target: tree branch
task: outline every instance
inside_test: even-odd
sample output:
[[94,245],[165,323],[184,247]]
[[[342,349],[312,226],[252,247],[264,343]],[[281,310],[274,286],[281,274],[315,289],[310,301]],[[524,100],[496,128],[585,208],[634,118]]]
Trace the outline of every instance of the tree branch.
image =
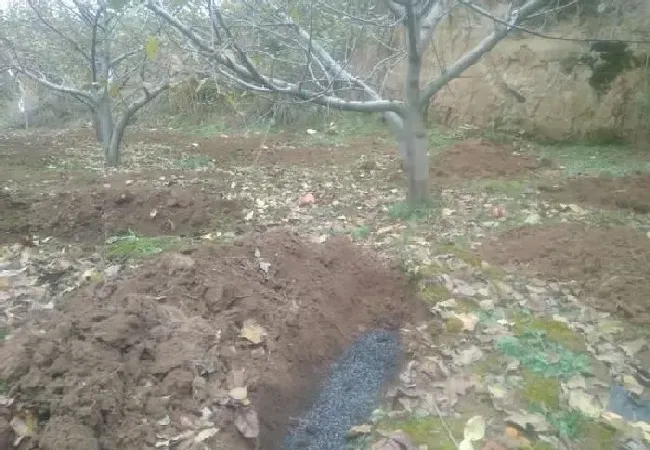
[[[145,6],[166,21],[194,44],[206,57],[219,65],[219,72],[245,90],[270,94],[283,94],[307,101],[341,110],[385,113],[390,112],[401,115],[403,111],[402,102],[384,100],[371,88],[367,84],[348,73],[317,43],[312,40],[312,49],[316,55],[322,62],[327,71],[337,74],[353,84],[360,86],[373,99],[369,101],[348,101],[338,97],[320,92],[315,92],[302,88],[298,85],[284,80],[262,75],[253,65],[247,57],[242,65],[237,63],[229,56],[220,51],[213,48],[207,42],[153,1],[149,0]],[[283,19],[295,26],[301,39],[310,41],[310,35],[296,24],[287,15],[279,14]]]
[[[473,48],[455,61],[441,73],[439,77],[429,82],[424,89],[421,99],[422,107],[426,106],[433,95],[434,95],[448,83],[459,76],[467,69],[479,61],[483,55],[495,47],[497,43],[504,39],[508,35],[509,29],[506,25],[495,24],[495,28],[493,32],[488,35]],[[525,4],[516,10],[517,14],[514,21],[512,19],[512,25],[516,25],[547,4],[548,0],[528,0]],[[463,4],[470,4],[464,0],[458,0]],[[513,16],[505,20],[510,23]]]
[[92,95],[86,92],[54,83],[48,80],[48,79],[18,65],[14,65],[12,68],[16,71],[50,89],[77,97],[83,97],[89,103],[95,105],[96,101]]
[[167,81],[157,86],[152,90],[147,89],[146,86],[142,86],[143,94],[133,102],[129,104],[124,113],[128,121],[139,110],[147,104],[152,101],[157,97],[163,92],[169,89],[172,85],[171,81]]
[[55,27],[45,18],[34,4],[32,0],[28,0],[28,4],[37,17],[46,27],[59,36],[71,45],[73,49],[79,53],[86,61],[90,62],[91,58],[81,47],[75,40],[68,36],[60,30]]
[[137,50],[132,50],[128,52],[126,52],[119,56],[113,59],[110,63],[110,67],[113,68],[122,62],[126,59],[138,53],[140,49],[135,49]]

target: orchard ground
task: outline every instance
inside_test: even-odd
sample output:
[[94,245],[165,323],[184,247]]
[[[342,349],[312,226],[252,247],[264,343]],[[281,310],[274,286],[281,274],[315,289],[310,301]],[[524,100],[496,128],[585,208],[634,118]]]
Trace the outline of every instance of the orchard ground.
[[[392,140],[377,128],[347,133],[330,126],[308,132],[230,132],[158,128],[129,130],[121,168],[105,170],[90,129],[0,133],[0,306],[2,313],[0,447],[21,438],[20,448],[177,448],[280,449],[284,433],[307,404],[333,359],[363,330],[379,327],[399,328],[406,351],[402,373],[367,426],[357,428],[349,440],[351,448],[387,449],[407,436],[413,448],[456,449],[470,417],[483,416],[487,429],[474,448],[615,449],[627,441],[649,446],[649,422],[627,420],[611,389],[620,388],[644,400],[650,386],[650,152],[617,146],[547,145],[468,136],[461,132],[430,132],[433,204],[414,211],[403,202],[404,182]],[[310,193],[314,202],[299,200]]]

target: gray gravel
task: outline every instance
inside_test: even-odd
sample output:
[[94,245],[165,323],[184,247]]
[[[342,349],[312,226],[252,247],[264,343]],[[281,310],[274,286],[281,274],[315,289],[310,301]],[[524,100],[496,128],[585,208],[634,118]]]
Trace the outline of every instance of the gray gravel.
[[297,426],[289,431],[285,441],[285,450],[345,450],[347,441],[346,436],[351,427],[365,422],[370,416],[380,397],[382,385],[397,375],[400,351],[399,339],[397,333],[384,330],[375,330],[363,334],[345,351],[341,357],[331,368],[330,372],[312,406],[300,419]]

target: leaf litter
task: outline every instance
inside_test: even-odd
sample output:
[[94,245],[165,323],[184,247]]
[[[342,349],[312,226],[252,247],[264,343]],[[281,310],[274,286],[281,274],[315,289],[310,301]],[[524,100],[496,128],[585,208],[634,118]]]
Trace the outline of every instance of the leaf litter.
[[[286,223],[314,242],[322,243],[339,234],[352,234],[361,227],[368,231],[354,237],[359,245],[371,247],[389,259],[397,257],[406,269],[414,274],[435,266],[455,301],[446,304],[444,320],[454,319],[462,325],[442,346],[429,334],[431,327],[416,327],[406,332],[408,342],[416,351],[418,364],[413,366],[412,375],[396,397],[398,406],[389,413],[397,418],[405,404],[409,413],[441,418],[450,423],[455,413],[471,411],[479,404],[478,396],[487,394],[497,408],[489,415],[481,410],[482,417],[487,417],[483,449],[504,448],[509,439],[519,439],[527,432],[534,431],[526,439],[552,442],[559,449],[562,443],[554,438],[568,422],[558,412],[529,410],[526,404],[506,406],[503,401],[522,385],[517,379],[524,370],[561,378],[561,411],[575,410],[623,430],[632,439],[645,438],[643,421],[631,422],[621,414],[610,411],[609,390],[612,380],[617,380],[638,404],[645,391],[643,383],[630,381],[630,377],[643,381],[643,366],[637,370],[639,356],[647,350],[646,339],[630,335],[628,326],[579,303],[585,292],[576,283],[538,280],[522,273],[494,276],[488,265],[471,258],[464,252],[441,252],[439,245],[469,238],[470,244],[514,221],[536,216],[535,222],[545,221],[550,213],[572,219],[585,217],[585,210],[558,206],[558,213],[553,213],[552,205],[530,199],[525,200],[525,214],[517,215],[510,199],[497,194],[478,194],[458,188],[443,188],[440,198],[445,206],[442,220],[433,222],[430,214],[422,224],[414,222],[404,225],[387,214],[391,205],[401,200],[401,188],[368,183],[369,178],[353,171],[348,175],[320,170],[279,168],[259,170],[252,166],[221,170],[231,187],[223,196],[249,206],[242,213],[252,227],[272,227]],[[567,348],[543,330],[516,330],[517,320],[508,317],[514,306],[534,315],[560,315],[586,344],[585,354]],[[53,292],[71,291],[86,283],[99,282],[98,276],[83,277],[84,272],[102,266],[102,262],[92,258],[65,270]],[[42,284],[20,277],[12,273],[0,281],[0,296],[19,293],[25,299],[25,291]],[[238,336],[252,346],[265,344],[266,329],[250,321],[241,323]],[[243,404],[238,406],[236,427],[242,435],[255,435],[255,420],[244,412],[253,410]],[[473,373],[475,367],[495,352],[506,358],[498,371]],[[489,212],[507,205],[508,214],[480,222],[472,219],[477,210]],[[375,175],[395,166],[394,156],[376,155]],[[275,270],[267,261],[272,256],[255,252],[256,268],[264,275]],[[381,442],[387,448],[408,448],[398,439],[383,437],[372,446]],[[55,304],[47,294],[42,299],[33,288],[30,296],[45,305]],[[464,298],[477,298],[478,308],[468,311]],[[9,307],[7,316],[13,314],[19,324],[24,312]],[[207,426],[198,436],[211,436],[216,427]],[[600,361],[606,369],[590,371],[595,361]],[[60,276],[54,267],[36,271]],[[166,438],[168,442],[178,442],[180,434]],[[236,391],[235,397],[244,400],[249,396]],[[230,230],[222,229],[212,235],[221,236]],[[424,445],[420,436],[412,446]],[[432,386],[436,395],[425,394]],[[465,434],[453,432],[461,440]],[[104,270],[94,270],[101,277]],[[619,337],[627,327],[626,337]]]

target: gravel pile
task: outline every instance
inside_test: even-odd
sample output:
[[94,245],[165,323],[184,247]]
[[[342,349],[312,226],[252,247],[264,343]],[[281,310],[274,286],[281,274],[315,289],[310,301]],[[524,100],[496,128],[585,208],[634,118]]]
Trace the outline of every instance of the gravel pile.
[[311,408],[300,419],[297,426],[289,431],[285,441],[285,450],[340,450],[346,448],[347,434],[351,427],[365,422],[370,416],[380,397],[382,385],[397,375],[400,352],[399,338],[396,332],[381,330],[374,330],[364,334],[353,343],[333,366]]

